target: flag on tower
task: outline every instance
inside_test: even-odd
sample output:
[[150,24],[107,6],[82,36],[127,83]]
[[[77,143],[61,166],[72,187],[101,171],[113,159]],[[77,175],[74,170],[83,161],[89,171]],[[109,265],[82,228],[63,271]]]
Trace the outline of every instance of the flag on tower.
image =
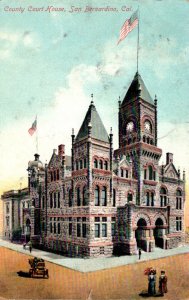
[[31,128],[29,128],[28,133],[32,136],[37,129],[37,117],[34,122],[32,124]]
[[117,45],[126,37],[129,33],[130,32],[138,25],[138,10],[134,12],[130,18],[131,19],[127,19],[123,25],[120,31],[119,39]]

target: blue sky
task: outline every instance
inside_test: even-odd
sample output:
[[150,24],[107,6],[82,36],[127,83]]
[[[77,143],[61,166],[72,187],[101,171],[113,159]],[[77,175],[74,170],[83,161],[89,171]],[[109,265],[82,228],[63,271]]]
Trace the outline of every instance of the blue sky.
[[[189,1],[181,0],[172,0],[160,1],[156,0],[130,1],[98,1],[18,0],[1,0],[0,5],[1,10],[0,27],[0,135],[0,151],[1,155],[0,170],[1,190],[16,187],[22,176],[24,185],[28,160],[32,160],[35,149],[35,135],[31,137],[27,131],[38,114],[38,124],[39,151],[44,162],[49,160],[53,149],[59,144],[64,143],[69,155],[71,141],[70,137],[72,126],[77,133],[90,103],[90,94],[94,93],[94,102],[107,130],[112,126],[114,134],[114,143],[115,149],[117,142],[117,102],[119,97],[123,98],[136,71],[136,56],[137,32],[136,28],[117,46],[120,28],[124,22],[140,6],[140,34],[139,71],[152,97],[156,94],[158,98],[159,146],[163,148],[164,154],[163,161],[167,151],[175,152],[175,166],[188,169],[189,129],[189,120],[188,116],[189,106],[188,96],[189,92],[188,82],[189,74]],[[88,13],[84,12],[86,5],[96,8],[109,6],[115,8],[116,12],[109,11]],[[52,12],[45,11],[48,6],[65,8],[65,12]],[[71,6],[82,8],[80,13],[70,13]],[[27,11],[30,6],[34,8],[43,8],[43,11],[32,12]],[[24,13],[10,11],[14,8],[24,8]],[[129,11],[121,10],[125,5]]]

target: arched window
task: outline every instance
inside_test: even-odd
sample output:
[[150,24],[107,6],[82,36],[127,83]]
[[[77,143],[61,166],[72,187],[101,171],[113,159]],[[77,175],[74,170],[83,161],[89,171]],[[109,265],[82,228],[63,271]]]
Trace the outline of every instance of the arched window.
[[84,168],[83,167],[83,162],[84,161],[80,160],[80,169]]
[[131,202],[133,200],[133,196],[131,192],[128,192],[127,197],[127,202]]
[[106,160],[104,163],[104,169],[107,170],[108,170],[108,162]]
[[99,168],[102,169],[103,169],[103,161],[101,159],[99,162]]
[[69,207],[73,206],[72,205],[72,189],[69,189]]
[[106,187],[102,187],[101,198],[102,207],[103,206],[107,206],[107,191]]
[[153,170],[152,166],[148,166],[148,170],[149,180],[153,180]]
[[182,209],[182,194],[181,190],[177,190],[176,193],[176,209]]
[[116,204],[116,191],[117,190],[113,189],[113,205],[115,208]]
[[97,159],[94,159],[94,168],[98,168],[98,163]]
[[100,197],[99,186],[96,186],[95,191],[95,206],[99,206],[100,204]]
[[162,207],[167,205],[167,192],[165,188],[163,186],[160,190],[160,206]]
[[83,189],[83,206],[86,206],[87,204],[87,192],[86,185]]

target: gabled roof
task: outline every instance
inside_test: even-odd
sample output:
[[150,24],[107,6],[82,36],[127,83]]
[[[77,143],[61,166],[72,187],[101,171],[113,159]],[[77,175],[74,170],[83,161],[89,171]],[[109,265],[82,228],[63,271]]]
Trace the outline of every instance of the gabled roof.
[[91,137],[104,142],[109,143],[109,137],[107,132],[97,111],[94,105],[93,101],[91,101],[91,103],[85,117],[81,127],[76,138],[76,142],[77,142],[88,136],[88,127],[89,123],[90,123],[92,127],[91,130]]
[[154,105],[154,102],[149,93],[139,73],[137,72],[135,75],[133,80],[123,100],[122,104],[126,104],[127,102],[136,99],[140,94],[140,98],[148,102],[149,103]]

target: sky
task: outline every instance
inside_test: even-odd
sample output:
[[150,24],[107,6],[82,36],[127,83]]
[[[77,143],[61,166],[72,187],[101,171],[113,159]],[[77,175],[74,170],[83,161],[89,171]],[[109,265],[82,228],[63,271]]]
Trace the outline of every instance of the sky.
[[[165,162],[165,152],[173,152],[175,166],[185,170],[189,179],[189,102],[188,98],[189,92],[188,80],[189,76],[189,1],[183,0],[135,0],[131,1],[95,0],[82,1],[44,0],[0,0],[0,7],[0,154],[0,193],[7,190],[26,186],[28,161],[33,160],[33,156],[36,151],[36,134],[29,136],[28,131],[37,116],[38,138],[38,146],[40,158],[44,163],[49,161],[53,151],[60,144],[66,144],[66,154],[70,155],[72,127],[78,132],[91,100],[92,92],[95,105],[108,132],[113,128],[114,140],[114,149],[117,149],[118,119],[118,101],[120,96],[122,100],[136,72],[137,60],[137,27],[117,46],[119,32],[124,22],[139,8],[140,25],[139,30],[139,71],[153,99],[157,94],[158,104],[158,146],[164,150],[161,162]],[[106,7],[106,11],[85,11],[87,6],[97,9]]]

